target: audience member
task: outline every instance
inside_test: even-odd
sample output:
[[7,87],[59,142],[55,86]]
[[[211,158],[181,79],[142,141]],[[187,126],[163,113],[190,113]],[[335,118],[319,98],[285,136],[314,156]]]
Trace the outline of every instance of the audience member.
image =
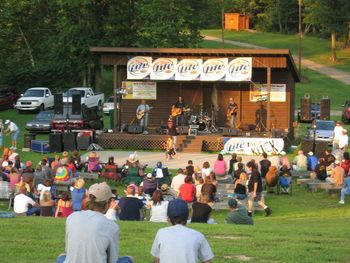
[[17,168],[13,167],[11,170],[10,174],[8,175],[9,181],[9,188],[10,192],[15,193],[16,191],[16,186],[20,181],[20,176],[19,172]]
[[348,152],[344,152],[343,157],[343,159],[341,163],[341,166],[344,170],[346,175],[347,174],[348,174],[350,167],[350,157]]
[[178,196],[187,203],[192,203],[195,199],[196,192],[196,188],[193,184],[192,181],[192,177],[191,175],[187,175],[184,181],[184,182],[185,183],[180,186]]
[[226,223],[229,224],[241,224],[254,225],[253,220],[251,216],[249,216],[247,210],[245,206],[241,204],[239,205],[236,199],[229,199],[228,202],[229,212],[226,218]]
[[85,182],[83,179],[79,178],[74,184],[73,188],[71,192],[72,201],[72,205],[73,211],[79,211],[83,209],[83,202],[84,200],[87,196],[87,191],[85,187]]
[[211,171],[212,173],[212,168],[211,170],[210,165],[208,161],[207,161],[203,163],[203,168],[202,166],[201,172],[203,176],[203,178],[204,180],[207,175],[208,177]]
[[258,205],[262,207],[264,210],[267,216],[271,215],[272,211],[263,201],[262,186],[262,182],[261,177],[254,164],[250,162],[247,165],[248,170],[251,174],[248,184],[249,197],[248,202],[248,213],[251,217],[252,215],[254,206],[254,202],[258,202]]
[[341,136],[339,138],[339,149],[343,152],[345,152],[346,151],[348,147],[348,143],[349,139],[347,134],[347,130],[343,128]]
[[207,195],[209,198],[209,202],[214,202],[215,198],[215,193],[216,195],[217,188],[213,183],[211,178],[209,177],[208,176],[205,180],[205,182],[202,186],[201,191],[201,195]]
[[212,171],[209,175],[210,179],[211,177],[212,184],[213,184],[217,187],[218,186],[218,182],[216,178],[216,174],[213,172]]
[[280,168],[280,163],[281,163],[279,155],[274,151],[273,151],[271,156],[268,159],[270,162],[271,163],[270,166],[275,166],[278,171]]
[[176,195],[178,195],[180,186],[185,182],[186,175],[183,173],[183,169],[179,168],[177,172],[177,175],[172,178],[171,187],[175,192]]
[[155,179],[150,172],[149,172],[143,180],[141,184],[142,187],[143,185],[143,190],[146,195],[152,196],[154,191],[157,189],[158,185],[157,186],[157,181]]
[[238,171],[237,170],[240,163],[243,165],[242,169],[245,169],[245,167],[242,161],[243,160],[241,156],[239,156],[235,159],[237,160],[234,164],[234,171]]
[[51,164],[51,168],[52,170],[56,170],[58,166],[59,168],[60,164],[60,157],[59,155],[55,155],[54,160]]
[[279,182],[281,189],[283,193],[289,193],[290,191],[290,186],[292,182],[292,176],[290,170],[287,166],[282,166],[280,172],[278,179],[279,177]]
[[234,181],[240,178],[241,173],[245,173],[244,166],[244,164],[240,162],[237,164],[237,168],[234,173]]
[[226,175],[227,166],[222,154],[219,154],[216,161],[215,160],[213,171],[214,172],[216,176],[222,177]]
[[343,188],[341,190],[341,197],[339,203],[341,204],[345,204],[345,199],[347,195],[350,195],[350,176],[349,174],[347,175],[346,176],[344,180]]
[[331,176],[326,178],[326,182],[327,181],[334,184],[338,186],[342,186],[343,184],[345,173],[344,169],[340,166],[340,162],[341,161],[337,160],[335,162],[336,167],[332,170]]
[[54,211],[55,203],[53,199],[52,198],[50,191],[45,191],[43,194],[42,199],[40,199],[40,215],[46,217],[51,217],[54,215]]
[[169,176],[168,168],[165,166],[163,166],[162,162],[158,161],[155,168],[153,170],[152,174],[156,179],[160,179],[165,177],[168,176]]
[[187,220],[189,215],[187,203],[180,199],[176,199],[169,202],[167,214],[173,226],[159,229],[157,233],[152,246],[151,253],[154,258],[154,263],[167,262],[196,262],[199,260],[206,263],[211,263],[214,256],[208,243],[203,234],[195,230],[186,227]]
[[142,201],[135,197],[135,189],[134,187],[129,185],[126,190],[126,197],[122,197],[119,202],[119,206],[121,210],[120,214],[119,215],[120,220],[136,221],[140,221],[141,219],[141,210],[143,206],[144,205]]
[[310,171],[314,171],[315,168],[318,162],[318,160],[316,156],[315,156],[313,152],[309,152],[307,158],[307,169]]
[[69,215],[73,213],[72,204],[72,203],[67,192],[62,192],[61,197],[58,202],[57,205],[55,215],[55,217],[61,217],[65,218],[69,216]]
[[167,184],[162,184],[161,187],[163,199],[166,201],[170,201],[174,199],[175,199],[176,195],[174,191],[170,188],[169,187]]
[[14,212],[17,214],[24,214],[28,216],[35,215],[40,215],[40,211],[39,204],[34,201],[33,199],[28,196],[28,192],[26,187],[24,186],[26,185],[22,185],[19,189],[19,193],[15,196],[14,201]]
[[162,190],[155,190],[153,194],[151,200],[148,205],[149,208],[151,208],[150,215],[150,221],[153,222],[167,222],[167,215],[168,201],[165,201],[163,198]]
[[343,129],[344,129],[341,122],[339,121],[337,121],[335,126],[334,128],[333,145],[333,149],[338,149],[339,147],[339,140],[342,134]]
[[302,172],[307,171],[307,158],[302,150],[299,150],[298,153],[298,155],[294,157],[293,162],[293,168],[294,170]]
[[325,164],[327,167],[333,163],[334,163],[335,159],[336,159],[334,155],[333,155],[331,150],[329,149],[328,148],[325,152],[325,158],[324,156]]
[[194,167],[193,162],[192,160],[188,160],[188,165],[186,167],[186,171],[187,173],[185,174],[192,176],[194,172]]
[[191,223],[214,223],[214,220],[209,220],[212,209],[208,204],[210,201],[209,196],[205,194],[203,195],[201,195],[200,199],[193,203],[192,208],[192,212]]
[[270,166],[271,166],[271,162],[268,159],[267,153],[264,152],[263,155],[262,153],[263,159],[259,162],[260,166],[260,171],[262,178],[265,178],[266,175]]
[[246,173],[242,172],[239,179],[236,180],[234,184],[234,192],[235,196],[238,200],[242,200],[246,199],[247,195],[247,191],[246,186],[247,180],[248,178]]
[[195,180],[196,194],[196,198],[198,201],[201,195],[201,190],[204,183],[203,177],[198,177],[196,181]]
[[98,262],[119,263],[126,263],[133,262],[133,259],[129,257],[118,258],[119,246],[119,228],[117,224],[104,216],[105,213],[110,206],[110,203],[113,198],[111,190],[107,184],[104,182],[102,183],[92,185],[89,189],[89,195],[88,206],[89,210],[76,212],[68,217],[66,223],[66,254],[61,255],[57,258],[56,263],[71,262],[75,262],[94,263]]
[[323,157],[318,160],[318,164],[315,166],[314,171],[316,174],[317,179],[324,181],[327,177],[327,168],[326,163]]
[[229,169],[228,174],[232,176],[234,176],[235,168],[235,163],[237,163],[237,154],[233,153],[231,156],[231,159],[229,161],[229,166],[228,164]]
[[285,151],[281,151],[280,154],[281,155],[280,160],[280,169],[283,166],[287,167],[287,169],[291,170],[292,168],[292,166]]

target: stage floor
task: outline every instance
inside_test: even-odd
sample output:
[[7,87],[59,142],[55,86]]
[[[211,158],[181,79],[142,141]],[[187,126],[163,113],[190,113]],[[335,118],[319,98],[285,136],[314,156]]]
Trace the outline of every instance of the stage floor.
[[[208,160],[212,168],[217,158],[217,154],[203,153],[178,153],[175,159],[170,160],[166,162],[165,153],[163,152],[155,152],[141,151],[137,151],[137,156],[141,164],[148,164],[148,168],[154,168],[159,160],[170,169],[186,168],[188,160],[193,160],[194,165],[201,168],[203,163]],[[120,166],[125,163],[129,156],[134,151],[98,151],[98,153],[102,162],[107,162],[109,156],[114,156],[115,162]],[[259,162],[262,158],[259,156],[241,156],[243,159],[243,164],[253,159]],[[231,155],[227,155],[223,157],[227,161],[231,160]],[[87,154],[82,155],[82,160],[86,160]]]

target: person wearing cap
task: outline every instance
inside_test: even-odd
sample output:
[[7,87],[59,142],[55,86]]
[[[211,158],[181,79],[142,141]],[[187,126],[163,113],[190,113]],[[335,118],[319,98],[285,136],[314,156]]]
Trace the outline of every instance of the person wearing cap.
[[163,199],[166,201],[170,201],[174,199],[175,199],[176,195],[174,191],[171,188],[170,189],[168,184],[162,184],[160,190],[161,188]]
[[248,215],[251,216],[253,215],[254,202],[258,202],[258,205],[263,208],[266,214],[266,216],[270,216],[272,212],[272,211],[265,203],[264,204],[262,190],[263,192],[262,184],[262,180],[260,175],[254,163],[248,161],[247,165],[248,173],[251,173],[251,175],[248,182],[248,190],[249,194],[248,201]]
[[147,195],[152,196],[154,191],[158,188],[157,182],[151,173],[148,173],[140,185],[141,186],[143,186],[144,193]]
[[329,177],[326,178],[326,181],[336,185],[338,186],[342,186],[343,184],[344,179],[345,175],[345,170],[339,165],[341,164],[339,160],[335,160],[335,168],[333,168],[330,177]]
[[135,192],[135,188],[131,185],[129,185],[126,190],[126,197],[122,197],[119,202],[119,206],[121,210],[119,216],[120,220],[135,221],[140,221],[142,217],[140,216],[142,215],[141,210],[142,209],[144,205],[142,201],[135,196],[136,190]]
[[243,224],[252,225],[254,224],[253,221],[252,217],[248,216],[248,213],[246,207],[242,204],[238,204],[238,201],[235,199],[229,199],[228,201],[229,213],[227,214],[226,221],[227,224]]
[[339,149],[343,152],[347,151],[348,145],[349,138],[347,134],[347,130],[345,129],[343,129],[341,135],[339,137]]
[[209,244],[203,234],[186,226],[189,213],[188,206],[186,202],[180,199],[174,199],[168,203],[167,215],[172,225],[172,226],[159,229],[154,240],[151,250],[151,254],[154,258],[155,263],[163,262],[172,263],[194,263],[199,260],[204,263],[211,263],[214,256]]
[[307,171],[307,158],[304,154],[303,150],[299,150],[297,156],[295,156],[292,163],[293,163],[293,170],[303,172]]
[[8,125],[7,130],[6,128],[5,133],[7,133],[11,135],[12,144],[13,145],[9,148],[14,150],[17,149],[17,140],[19,136],[20,131],[17,125],[13,122],[9,120],[6,120],[5,123],[5,125]]
[[311,150],[308,154],[307,159],[307,167],[309,171],[314,171],[315,168],[318,163],[318,159],[317,158],[313,153]]
[[84,211],[75,212],[68,217],[66,221],[66,245],[65,254],[60,255],[56,260],[56,263],[73,263],[77,262],[92,263],[102,262],[105,263],[132,263],[133,259],[130,257],[124,257],[118,258],[119,246],[119,227],[114,221],[107,219],[104,215],[108,209],[113,198],[113,195],[109,186],[105,182],[93,184],[89,189],[88,210]]

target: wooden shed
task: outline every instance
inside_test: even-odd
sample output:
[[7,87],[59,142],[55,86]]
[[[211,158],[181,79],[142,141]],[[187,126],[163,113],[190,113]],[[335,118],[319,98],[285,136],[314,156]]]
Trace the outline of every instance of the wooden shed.
[[237,30],[237,31],[249,29],[249,17],[248,15],[244,15],[237,13],[225,13],[225,29],[228,30]]
[[[189,81],[172,79],[156,81],[156,99],[147,101],[153,107],[148,125],[157,127],[165,123],[169,115],[172,104],[176,102],[178,97],[182,96],[186,104],[196,113],[202,110],[211,112],[214,96],[218,105],[215,105],[217,118],[217,126],[226,126],[226,111],[228,103],[228,98],[233,97],[238,105],[237,122],[242,125],[257,125],[257,115],[263,111],[264,124],[268,130],[275,128],[291,131],[294,115],[295,82],[299,82],[299,77],[292,57],[289,50],[283,49],[278,50],[266,49],[261,50],[245,49],[190,49],[168,48],[126,48],[104,47],[91,47],[90,50],[99,57],[102,65],[114,67],[114,90],[122,86],[128,75],[127,70],[128,61],[134,57],[150,57],[154,60],[158,58],[166,58],[178,60],[189,59],[207,60],[212,59],[221,59],[250,58],[252,62],[252,75],[250,81],[227,81],[223,80],[211,81],[203,81],[198,79]],[[124,100],[121,104],[121,122],[131,123],[135,117],[135,112],[140,100]],[[145,82],[153,81],[145,79]]]

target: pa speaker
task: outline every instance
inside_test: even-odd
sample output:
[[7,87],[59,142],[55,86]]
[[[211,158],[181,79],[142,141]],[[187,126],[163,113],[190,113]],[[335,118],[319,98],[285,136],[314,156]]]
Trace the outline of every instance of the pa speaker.
[[177,127],[177,131],[180,135],[183,134],[188,134],[188,131],[189,127],[187,126],[179,126]]
[[237,136],[238,134],[238,133],[237,129],[233,128],[231,128],[223,127],[222,130],[223,135],[226,136]]
[[62,134],[60,133],[52,133],[49,135],[49,139],[50,151],[55,153],[62,152]]
[[134,134],[138,134],[143,132],[143,128],[139,125],[129,125],[128,129],[128,133]]
[[[328,149],[328,142],[324,141],[315,141],[315,150],[314,155],[318,157],[319,158],[323,156],[324,156],[325,150]],[[314,143],[312,139],[303,139],[302,141],[301,148],[304,152],[305,156],[308,152],[312,152],[313,150],[313,145]]]
[[72,99],[72,115],[80,115],[81,113],[81,95],[79,94],[73,94]]
[[326,99],[321,99],[320,102],[320,119],[323,120],[329,120],[330,118],[330,103],[331,103],[329,98],[324,98]]
[[71,151],[76,150],[76,134],[71,132],[67,132],[69,133],[63,133],[62,137],[63,143],[63,149],[66,151]]
[[84,150],[88,149],[89,146],[91,142],[91,137],[87,136],[77,136],[77,149],[80,150]]
[[54,94],[54,114],[62,115],[63,113],[63,97],[62,93],[60,94]]
[[311,109],[311,98],[309,97],[305,97],[301,99],[301,113],[300,120],[303,121],[308,121],[312,120]]

